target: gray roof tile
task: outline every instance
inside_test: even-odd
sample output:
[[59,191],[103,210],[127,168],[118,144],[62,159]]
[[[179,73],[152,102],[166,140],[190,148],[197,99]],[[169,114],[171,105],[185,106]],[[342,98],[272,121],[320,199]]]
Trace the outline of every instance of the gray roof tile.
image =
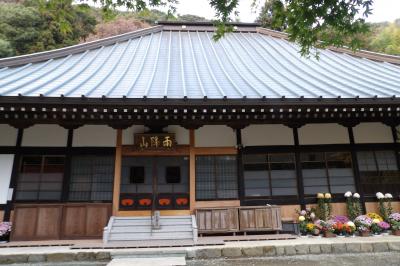
[[306,98],[335,98],[339,96],[343,98],[353,98],[357,96],[363,98],[400,96],[400,67],[391,63],[374,61],[328,50],[321,50],[320,60],[303,58],[299,54],[297,45],[289,42],[283,38],[278,38],[257,32],[236,32],[228,34],[217,43],[212,40],[213,32],[189,30],[173,31],[158,26],[151,29],[91,43],[35,55],[0,60],[0,96],[38,96],[42,94],[48,97],[80,97],[101,98],[103,95],[110,98],[119,98],[125,96],[129,98],[182,98],[197,99],[205,97],[212,99],[220,99],[224,97],[233,99],[242,98],[298,98],[302,96]]

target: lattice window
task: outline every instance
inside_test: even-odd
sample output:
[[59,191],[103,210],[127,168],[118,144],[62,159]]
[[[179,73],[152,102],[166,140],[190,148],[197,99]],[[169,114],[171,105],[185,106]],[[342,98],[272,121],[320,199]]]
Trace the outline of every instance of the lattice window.
[[357,157],[360,174],[361,183],[365,194],[373,196],[377,192],[381,192],[385,193],[388,192],[396,194],[400,191],[400,174],[397,163],[396,155],[394,151],[357,151]]
[[243,158],[244,170],[245,194],[246,197],[267,197],[292,196],[297,196],[297,190],[296,171],[294,154],[286,153],[272,153],[270,154],[245,154]]
[[314,195],[320,192],[329,192],[335,194],[345,193],[347,191],[355,191],[354,176],[350,152],[317,152],[313,153],[301,153],[301,163],[305,196],[306,195]]
[[61,156],[27,156],[22,156],[21,165],[17,182],[16,200],[21,201],[56,201],[61,200],[65,158]]
[[114,168],[114,156],[72,156],[71,171],[71,175],[69,195],[69,201],[111,201],[112,199]]
[[236,156],[230,156],[196,156],[196,199],[199,200],[228,199],[237,199],[238,197],[237,163]]

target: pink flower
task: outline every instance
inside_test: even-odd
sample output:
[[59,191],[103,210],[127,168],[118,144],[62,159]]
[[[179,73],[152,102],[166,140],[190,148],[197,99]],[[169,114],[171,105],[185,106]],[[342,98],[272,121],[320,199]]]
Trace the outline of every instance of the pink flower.
[[378,225],[381,229],[386,230],[387,230],[391,227],[390,226],[387,222],[383,221],[381,222],[379,222]]

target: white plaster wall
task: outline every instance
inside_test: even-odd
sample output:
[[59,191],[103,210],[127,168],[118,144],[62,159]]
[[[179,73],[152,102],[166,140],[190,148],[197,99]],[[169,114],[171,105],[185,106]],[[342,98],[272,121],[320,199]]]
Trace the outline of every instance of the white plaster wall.
[[273,145],[293,145],[294,143],[293,133],[292,129],[283,125],[250,125],[242,130],[242,144],[245,146]]
[[67,145],[68,131],[60,126],[56,125],[35,125],[24,130],[22,142],[22,146],[38,146],[64,147]]
[[209,125],[205,126],[199,128],[199,129],[195,130],[195,147],[232,147],[236,146],[236,135],[235,131],[231,128],[221,125],[217,125],[213,126]]
[[190,136],[189,130],[182,127],[180,126],[173,125],[166,127],[164,130],[164,132],[173,133],[175,134],[176,140],[178,145],[189,145],[190,143]]
[[362,123],[353,128],[354,137],[355,139],[355,143],[393,143],[393,138],[391,130],[391,128],[381,123]]
[[6,124],[0,124],[0,146],[15,146],[16,144],[17,134],[18,130]]
[[14,156],[13,154],[0,154],[0,204],[6,204],[7,202],[9,186],[11,178]]
[[299,129],[299,143],[302,145],[307,145],[330,144],[349,144],[349,139],[348,132],[347,128],[342,126],[338,124],[307,124]]
[[148,129],[144,126],[142,125],[135,125],[131,127],[124,130],[123,131],[123,139],[122,141],[123,145],[133,145],[134,143],[134,134],[139,133],[143,133]]
[[87,125],[74,130],[73,143],[73,147],[116,147],[116,130],[108,126],[98,125]]

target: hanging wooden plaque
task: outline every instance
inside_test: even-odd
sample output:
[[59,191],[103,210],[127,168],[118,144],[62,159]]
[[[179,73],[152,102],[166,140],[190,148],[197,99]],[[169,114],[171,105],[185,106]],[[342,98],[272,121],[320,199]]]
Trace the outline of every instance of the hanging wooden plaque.
[[176,145],[176,143],[175,134],[171,133],[142,133],[138,134],[134,134],[134,144],[137,149],[144,150],[170,150],[175,149]]

